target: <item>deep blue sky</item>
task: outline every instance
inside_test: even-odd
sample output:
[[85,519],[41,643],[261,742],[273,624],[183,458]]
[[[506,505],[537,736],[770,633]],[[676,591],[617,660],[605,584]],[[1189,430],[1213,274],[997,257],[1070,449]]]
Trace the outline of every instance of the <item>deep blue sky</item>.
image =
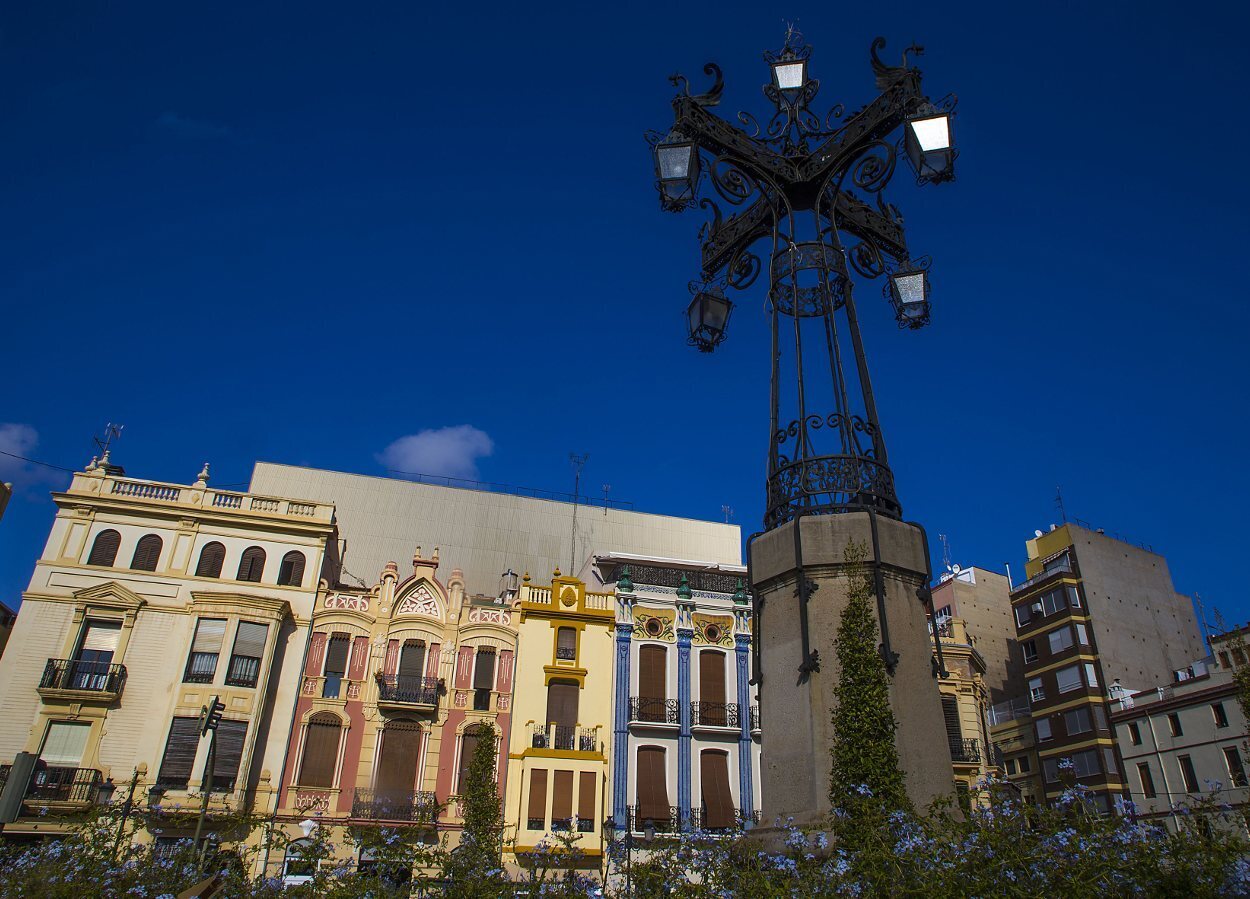
[[[930,95],[958,92],[959,181],[920,191],[901,176],[892,188],[916,252],[933,254],[934,325],[921,333],[898,332],[872,284],[859,295],[879,405],[906,514],[949,536],[955,562],[1020,570],[1026,537],[1058,519],[1053,493],[1061,483],[1069,513],[1150,543],[1169,557],[1177,586],[1245,621],[1250,605],[1240,574],[1247,500],[1244,338],[1250,325],[1243,267],[1250,182],[1245,176],[1244,4],[836,4],[678,6],[351,4],[9,4],[0,23],[0,172],[4,173],[0,242],[0,417],[10,440],[38,460],[81,467],[106,420],[127,424],[116,458],[135,476],[189,482],[207,458],[217,485],[245,483],[256,458],[381,474],[378,454],[403,435],[466,424],[489,434],[494,453],[476,460],[482,479],[569,490],[569,451],[590,452],[585,483],[646,510],[717,519],[727,503],[747,533],[761,520],[768,374],[759,288],[736,312],[728,342],[711,358],[684,347],[680,317],[696,267],[698,216],[659,212],[643,132],[670,123],[668,73],[720,61],[728,82],[720,114],[764,110],[762,51],[780,43],[786,16],[813,42],[822,103],[858,106],[875,95],[867,53],[874,34],[889,38],[888,59],[914,39],[928,48],[920,63]],[[20,489],[0,525],[0,599],[15,605],[54,514],[48,495],[66,476],[5,461],[0,474]]]

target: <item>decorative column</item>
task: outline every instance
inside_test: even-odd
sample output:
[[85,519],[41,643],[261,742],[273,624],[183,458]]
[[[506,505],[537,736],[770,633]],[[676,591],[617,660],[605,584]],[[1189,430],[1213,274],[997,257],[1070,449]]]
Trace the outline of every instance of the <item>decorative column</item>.
[[736,698],[739,708],[740,733],[739,738],[739,807],[744,817],[747,829],[751,826],[751,815],[755,808],[753,784],[753,745],[751,737],[750,694],[749,686],[751,637],[750,628],[750,603],[742,581],[738,579],[734,599],[734,628],[736,681],[737,689]]
[[614,823],[618,833],[624,833],[628,823],[627,815],[629,762],[629,700],[631,685],[631,650],[633,623],[634,586],[627,565],[622,570],[616,586],[617,597],[616,618],[616,680],[613,741],[612,803]]
[[686,830],[690,824],[692,750],[690,660],[693,631],[693,614],[694,606],[687,576],[683,572],[677,592],[676,610],[677,614],[676,636],[678,653],[678,675],[677,680],[680,730],[678,740],[678,802],[681,830]]

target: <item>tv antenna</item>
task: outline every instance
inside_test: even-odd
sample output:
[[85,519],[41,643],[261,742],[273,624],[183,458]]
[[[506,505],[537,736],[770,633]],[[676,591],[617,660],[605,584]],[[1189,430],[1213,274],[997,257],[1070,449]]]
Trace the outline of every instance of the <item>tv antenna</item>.
[[609,496],[611,489],[611,485],[606,483],[602,485],[604,508],[604,516],[606,517],[608,513],[609,501]]
[[1061,519],[1066,525],[1067,521],[1066,512],[1060,486],[1056,485],[1055,503],[1061,514]]
[[574,453],[569,453],[569,459],[574,468],[575,480],[573,495],[573,510],[570,555],[570,563],[568,574],[572,576],[575,569],[576,559],[576,540],[577,520],[580,486],[582,471],[589,457],[588,453]]
[[726,524],[730,523],[733,515],[735,511],[728,505],[723,503],[721,510]]
[[106,424],[103,437],[93,437],[93,441],[97,447],[100,457],[107,457],[111,444],[115,439],[120,439],[124,426],[120,424],[116,425],[111,422]]
[[943,561],[945,568],[948,572],[953,570],[952,568],[949,541],[947,535],[943,534],[939,534],[939,540],[941,541],[943,548]]

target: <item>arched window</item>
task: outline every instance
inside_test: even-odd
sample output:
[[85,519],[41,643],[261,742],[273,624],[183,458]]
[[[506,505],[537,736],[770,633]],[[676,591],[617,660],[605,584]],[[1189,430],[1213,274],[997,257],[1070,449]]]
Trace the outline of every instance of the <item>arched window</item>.
[[305,557],[301,552],[292,551],[285,554],[282,560],[277,581],[278,585],[291,585],[298,586],[302,585],[305,565]]
[[237,580],[257,583],[261,581],[266,559],[264,550],[256,546],[246,548],[241,558],[237,576]]
[[312,715],[307,725],[304,747],[298,782],[300,786],[329,788],[333,786],[342,726],[338,717],[330,713],[322,713]]
[[225,548],[222,543],[213,541],[203,547],[195,572],[196,576],[216,578],[221,576],[225,555]]
[[147,534],[138,541],[130,566],[131,570],[148,571],[155,571],[163,545],[162,539],[154,534]]
[[99,532],[95,539],[87,561],[88,565],[110,566],[114,564],[120,544],[120,535],[118,531],[111,529]]

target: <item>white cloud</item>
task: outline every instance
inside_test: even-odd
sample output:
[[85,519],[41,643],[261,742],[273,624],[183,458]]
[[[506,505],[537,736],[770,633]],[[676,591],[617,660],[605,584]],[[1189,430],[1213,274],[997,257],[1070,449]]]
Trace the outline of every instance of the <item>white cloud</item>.
[[0,423],[0,479],[8,479],[26,471],[27,464],[13,455],[31,458],[38,443],[38,434],[34,428],[26,424],[10,423]]
[[484,432],[468,424],[421,431],[417,434],[400,437],[376,457],[386,468],[399,472],[425,474],[458,478],[478,479],[477,459],[491,455],[494,449],[493,440]]

